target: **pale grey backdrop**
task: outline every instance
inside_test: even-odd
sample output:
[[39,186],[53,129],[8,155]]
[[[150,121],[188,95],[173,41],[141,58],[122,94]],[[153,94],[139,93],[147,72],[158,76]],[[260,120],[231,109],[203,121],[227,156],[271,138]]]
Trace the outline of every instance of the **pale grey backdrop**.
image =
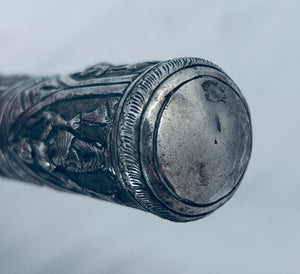
[[73,273],[126,273],[130,274],[159,273],[231,273],[248,274],[259,273],[300,273],[300,209],[299,148],[300,130],[299,85],[300,61],[300,1],[241,1],[237,0],[217,1],[158,0],[144,1],[112,0],[106,1],[18,0],[0,0],[0,71],[7,73],[24,72],[34,74],[47,74],[72,72],[100,61],[109,61],[118,64],[186,56],[195,56],[209,59],[223,68],[239,86],[247,99],[251,110],[254,135],[253,154],[246,175],[238,192],[226,205],[206,219],[186,224],[176,224],[140,211],[81,196],[57,192],[45,187],[40,187],[0,178],[0,274]]

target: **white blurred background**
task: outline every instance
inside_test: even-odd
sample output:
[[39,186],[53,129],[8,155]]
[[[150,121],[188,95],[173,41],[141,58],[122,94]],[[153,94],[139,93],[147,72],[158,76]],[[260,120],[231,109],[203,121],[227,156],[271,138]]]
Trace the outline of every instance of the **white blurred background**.
[[7,73],[53,74],[74,72],[101,61],[108,61],[116,64],[131,63],[149,60],[166,60],[174,57],[193,56],[205,58],[217,64],[227,72],[241,89],[250,107],[252,118],[254,139],[253,152],[249,167],[240,188],[231,200],[212,215],[199,221],[185,224],[172,223],[147,213],[82,196],[55,191],[47,188],[0,178],[0,274],[37,274],[126,273],[130,274],[191,273],[227,273],[234,274],[273,273],[300,273],[300,181],[299,177],[300,101],[299,79],[300,67],[300,1],[254,0],[250,1],[228,0],[197,1],[153,0],[149,1],[113,0],[102,1],[26,0],[0,0],[0,72]]

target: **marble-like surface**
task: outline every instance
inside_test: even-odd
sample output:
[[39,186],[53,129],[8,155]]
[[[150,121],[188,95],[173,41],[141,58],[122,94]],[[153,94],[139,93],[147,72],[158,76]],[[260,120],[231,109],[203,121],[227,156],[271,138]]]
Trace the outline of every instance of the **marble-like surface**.
[[0,0],[0,72],[5,73],[25,72],[32,74],[47,74],[72,72],[101,61],[108,61],[118,64],[186,56],[202,57],[213,61],[225,70],[241,89],[249,104],[252,116],[254,143],[252,156],[249,167],[240,188],[231,200],[214,214],[202,220],[185,224],[178,224],[163,220],[151,214],[78,195],[58,192],[45,187],[41,187],[0,178],[0,274],[71,273],[139,273],[227,273],[234,274],[273,273],[300,273],[300,218],[300,179],[297,173],[300,155],[299,98],[300,37],[299,32],[300,19],[299,14],[300,2],[296,0],[210,1],[185,0],[146,1],[96,0],[76,1]]

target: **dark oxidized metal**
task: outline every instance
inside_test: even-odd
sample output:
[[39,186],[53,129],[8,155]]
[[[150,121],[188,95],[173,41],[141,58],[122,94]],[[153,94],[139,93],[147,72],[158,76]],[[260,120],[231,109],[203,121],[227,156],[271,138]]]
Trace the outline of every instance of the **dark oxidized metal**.
[[250,114],[245,100],[237,86],[220,68],[205,60],[196,58],[181,58],[163,62],[149,62],[126,66],[115,66],[104,63],[91,67],[82,72],[64,76],[42,77],[13,76],[9,77],[0,76],[0,175],[91,196],[148,211],[166,219],[183,222],[199,219],[212,212],[226,202],[233,194],[239,185],[249,160],[252,141]]

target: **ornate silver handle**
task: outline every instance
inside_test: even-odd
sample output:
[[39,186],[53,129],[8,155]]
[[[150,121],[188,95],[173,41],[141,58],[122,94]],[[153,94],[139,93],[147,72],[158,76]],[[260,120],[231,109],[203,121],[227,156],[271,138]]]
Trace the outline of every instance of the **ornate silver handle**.
[[84,194],[151,212],[161,217],[174,221],[186,222],[204,217],[225,203],[233,194],[239,185],[249,160],[252,142],[252,136],[250,116],[246,102],[239,89],[222,70],[210,62],[196,58],[181,58],[163,62],[148,62],[127,66],[115,66],[104,63],[91,67],[82,72],[67,76],[37,77],[20,76],[0,77],[0,175],[39,184],[44,184],[58,189]]

